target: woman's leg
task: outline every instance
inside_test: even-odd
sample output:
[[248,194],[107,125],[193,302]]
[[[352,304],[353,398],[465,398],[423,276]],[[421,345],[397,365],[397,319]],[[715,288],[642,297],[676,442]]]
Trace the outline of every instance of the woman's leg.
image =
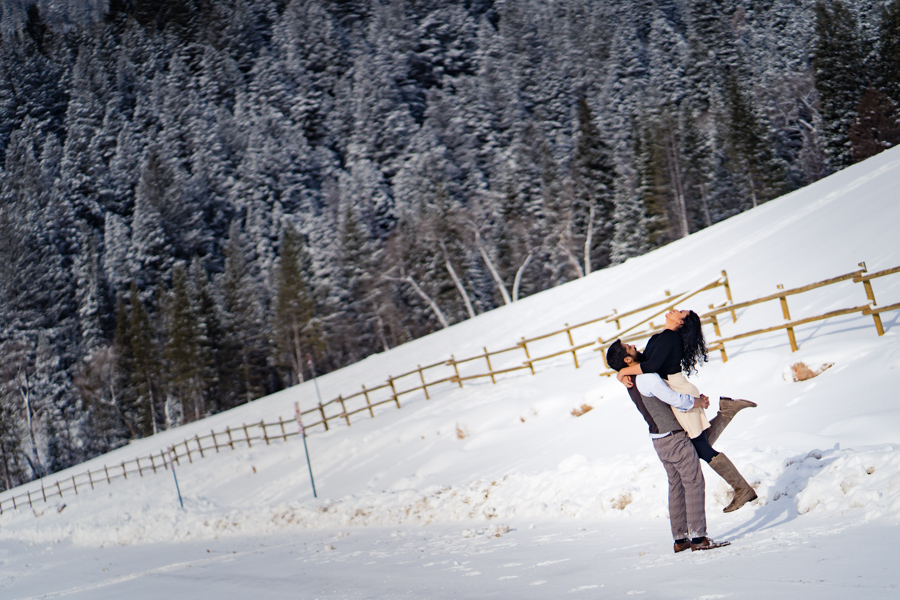
[[738,509],[745,504],[757,498],[757,495],[753,489],[738,471],[728,457],[722,453],[718,453],[710,462],[710,467],[734,488],[734,493],[731,503],[724,508],[723,512],[731,512]]
[[714,444],[735,415],[742,409],[757,406],[757,404],[747,400],[733,399],[726,397],[721,397],[719,402],[720,406],[718,413],[713,419],[709,421],[709,427],[706,431],[710,445]]
[[705,431],[691,440],[699,457],[707,462],[713,470],[723,478],[732,487],[734,492],[732,501],[724,510],[724,512],[731,512],[738,509],[744,504],[757,498],[756,493],[739,472],[727,456],[713,449]]
[[713,449],[709,442],[705,431],[694,438],[690,439],[699,457],[708,463],[710,463],[719,453]]

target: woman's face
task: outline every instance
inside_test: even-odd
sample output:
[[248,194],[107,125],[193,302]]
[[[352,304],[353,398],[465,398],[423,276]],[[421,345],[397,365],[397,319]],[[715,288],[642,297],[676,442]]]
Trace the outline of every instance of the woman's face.
[[673,309],[666,314],[666,321],[667,325],[671,326],[676,329],[680,328],[682,325],[684,320],[690,311],[686,310],[681,310]]

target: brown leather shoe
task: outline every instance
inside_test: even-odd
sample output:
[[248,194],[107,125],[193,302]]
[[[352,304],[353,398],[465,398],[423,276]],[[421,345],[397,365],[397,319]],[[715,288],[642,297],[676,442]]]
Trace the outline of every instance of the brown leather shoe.
[[692,546],[690,540],[686,540],[683,542],[677,542],[679,541],[674,542],[674,552],[677,553],[691,549]]
[[726,546],[730,545],[730,541],[716,542],[707,537],[703,537],[701,541],[697,543],[691,542],[691,550],[694,551],[709,550]]

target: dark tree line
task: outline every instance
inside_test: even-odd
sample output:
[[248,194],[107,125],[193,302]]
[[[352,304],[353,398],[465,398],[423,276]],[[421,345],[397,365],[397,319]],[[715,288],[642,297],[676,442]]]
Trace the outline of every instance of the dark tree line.
[[0,486],[8,488],[158,431],[239,405],[325,371],[664,245],[897,144],[900,139],[900,0],[804,3],[793,0],[587,0],[505,2],[500,0],[86,0],[81,3],[5,0],[0,2],[0,453]]

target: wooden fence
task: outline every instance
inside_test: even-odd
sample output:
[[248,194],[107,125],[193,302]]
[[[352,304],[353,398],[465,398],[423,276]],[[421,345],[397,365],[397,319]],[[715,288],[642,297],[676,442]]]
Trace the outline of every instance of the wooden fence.
[[[878,307],[872,284],[873,280],[900,272],[900,266],[868,274],[866,264],[862,262],[859,270],[796,288],[785,290],[780,285],[778,292],[752,300],[738,303],[729,302],[721,306],[709,306],[710,310],[699,315],[703,324],[713,326],[716,337],[708,342],[708,348],[712,351],[719,351],[723,362],[729,360],[724,343],[781,330],[786,330],[789,343],[793,352],[799,351],[799,346],[796,340],[795,328],[805,324],[850,314],[859,313],[872,316],[878,336],[884,335],[884,329],[880,314],[885,312],[900,309],[900,303]],[[868,303],[830,311],[825,313],[792,320],[788,304],[789,297],[847,281],[863,284]],[[733,324],[737,322],[737,311],[778,300],[785,322],[777,325],[749,331],[722,338],[720,323],[720,316],[729,313]],[[630,343],[648,338],[662,330],[662,327],[651,327],[629,335],[620,336],[623,341]],[[601,340],[599,346],[594,350],[603,352],[605,361],[605,351],[614,340]],[[645,322],[645,319],[622,333],[626,333]],[[614,375],[614,371],[608,370],[600,375]]]
[[169,470],[186,459],[189,464],[213,452],[218,453],[223,449],[233,449],[243,445],[253,447],[254,443],[270,445],[274,441],[286,441],[290,437],[303,434],[297,419],[285,420],[280,418],[272,423],[260,422],[233,428],[227,427],[218,433],[211,429],[208,435],[196,435],[159,452],[98,469],[76,474],[66,478],[59,478],[48,485],[44,479],[40,480],[40,488],[13,495],[0,501],[0,512],[27,507],[33,508],[36,501],[46,502],[54,497],[62,497],[66,494],[79,495],[80,491],[91,490],[104,483],[111,484],[114,480],[145,476]]
[[[732,305],[727,309],[733,311],[777,300],[780,304],[785,322],[777,325],[745,332],[723,338],[717,329],[718,338],[711,341],[709,345],[710,349],[719,351],[724,363],[728,359],[724,343],[780,330],[786,330],[791,348],[794,353],[800,349],[796,339],[795,328],[805,324],[850,314],[859,313],[872,316],[878,336],[885,334],[881,316],[883,312],[900,309],[900,303],[878,307],[872,284],[873,280],[900,272],[900,266],[868,274],[865,263],[861,262],[860,270],[800,287],[787,290],[781,289],[776,293],[753,300]],[[866,295],[867,303],[831,311],[799,319],[792,319],[788,304],[789,297],[846,281],[863,284],[863,289]],[[706,313],[705,317],[717,323],[716,318],[726,310],[719,308]]]
[[[877,307],[871,281],[900,271],[900,267],[869,274],[862,262],[860,270],[837,277],[741,303],[734,304],[727,273],[698,289],[674,295],[667,291],[663,299],[622,313],[615,311],[603,316],[530,338],[523,337],[512,346],[491,352],[483,346],[483,353],[461,359],[454,357],[387,378],[385,383],[371,387],[362,386],[360,391],[346,396],[342,395],[300,412],[295,419],[249,424],[187,439],[157,453],[108,467],[56,480],[48,486],[41,479],[40,490],[31,490],[0,500],[0,513],[68,493],[75,494],[104,482],[167,470],[187,459],[188,463],[224,448],[287,440],[309,428],[322,426],[327,432],[336,420],[351,426],[351,417],[364,413],[375,416],[374,408],[393,403],[399,410],[401,397],[420,391],[427,401],[435,391],[463,385],[467,380],[488,379],[495,384],[499,376],[526,370],[534,375],[536,363],[570,354],[575,368],[580,368],[578,353],[589,348],[601,352],[605,365],[605,349],[616,339],[630,342],[648,338],[663,328],[653,325],[652,320],[689,299],[718,288],[724,288],[725,301],[701,315],[701,323],[713,326],[717,338],[709,343],[710,350],[718,350],[726,362],[725,343],[786,328],[793,351],[798,349],[793,329],[802,324],[857,312],[872,316],[879,335],[884,333],[880,313],[900,309],[900,304]],[[850,280],[863,285],[870,304],[862,305],[792,321],[787,306],[787,297]],[[776,300],[780,301],[786,323],[727,337],[721,337],[720,316],[728,313],[735,324],[738,310]],[[623,320],[637,316],[637,321],[628,327],[622,328]],[[550,350],[535,351],[549,344],[555,347]],[[576,342],[574,332],[587,341]],[[600,375],[612,375],[614,371],[606,371]]]

